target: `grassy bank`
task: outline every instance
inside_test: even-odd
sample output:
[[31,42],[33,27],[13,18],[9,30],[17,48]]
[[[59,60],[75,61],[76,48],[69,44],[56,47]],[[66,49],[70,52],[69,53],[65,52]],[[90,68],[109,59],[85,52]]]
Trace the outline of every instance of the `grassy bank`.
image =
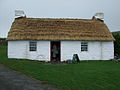
[[120,62],[110,61],[87,61],[89,62],[83,61],[77,64],[56,65],[50,65],[40,62],[36,61],[22,60],[12,59],[8,59],[6,55],[6,48],[8,48],[4,46],[0,46],[0,63],[1,63],[13,69],[21,72],[26,74],[27,75],[31,76],[39,80],[41,80],[51,84],[55,85],[64,89],[82,90],[119,90],[120,86]]

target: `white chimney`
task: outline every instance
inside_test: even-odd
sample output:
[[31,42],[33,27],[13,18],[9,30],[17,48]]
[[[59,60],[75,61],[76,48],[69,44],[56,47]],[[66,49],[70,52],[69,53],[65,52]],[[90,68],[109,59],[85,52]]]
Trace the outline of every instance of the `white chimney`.
[[104,21],[104,13],[97,13],[93,16],[94,18],[95,19]]
[[25,13],[23,12],[25,11],[19,10],[15,10],[15,18],[24,17],[26,17]]

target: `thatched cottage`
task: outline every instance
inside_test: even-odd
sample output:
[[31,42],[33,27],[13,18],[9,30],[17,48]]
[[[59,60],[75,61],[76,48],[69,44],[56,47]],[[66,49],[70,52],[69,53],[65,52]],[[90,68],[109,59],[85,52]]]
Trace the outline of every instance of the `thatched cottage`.
[[54,60],[59,61],[64,61],[70,59],[72,59],[73,55],[74,54],[78,54],[80,60],[109,60],[114,58],[114,45],[113,43],[114,39],[111,33],[106,25],[103,21],[98,18],[88,19],[59,19],[39,18],[32,18],[20,17],[15,19],[8,34],[7,41],[8,39],[8,58],[16,58],[23,59],[40,60],[50,61]]

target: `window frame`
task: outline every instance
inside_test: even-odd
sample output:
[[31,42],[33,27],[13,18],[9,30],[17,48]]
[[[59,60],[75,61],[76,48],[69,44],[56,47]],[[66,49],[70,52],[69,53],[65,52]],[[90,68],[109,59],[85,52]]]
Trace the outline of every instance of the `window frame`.
[[29,50],[30,52],[34,52],[37,51],[37,42],[35,41],[30,41],[29,44]]
[[88,50],[88,42],[86,41],[82,41],[81,44],[81,52],[87,52]]

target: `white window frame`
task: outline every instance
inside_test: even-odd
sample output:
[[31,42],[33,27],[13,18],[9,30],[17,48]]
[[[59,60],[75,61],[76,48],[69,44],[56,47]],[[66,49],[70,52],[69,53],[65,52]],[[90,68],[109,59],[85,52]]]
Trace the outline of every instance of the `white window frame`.
[[82,41],[81,44],[81,52],[89,51],[88,50],[88,42],[86,41]]
[[29,44],[29,51],[37,51],[37,42],[35,41],[30,41]]

